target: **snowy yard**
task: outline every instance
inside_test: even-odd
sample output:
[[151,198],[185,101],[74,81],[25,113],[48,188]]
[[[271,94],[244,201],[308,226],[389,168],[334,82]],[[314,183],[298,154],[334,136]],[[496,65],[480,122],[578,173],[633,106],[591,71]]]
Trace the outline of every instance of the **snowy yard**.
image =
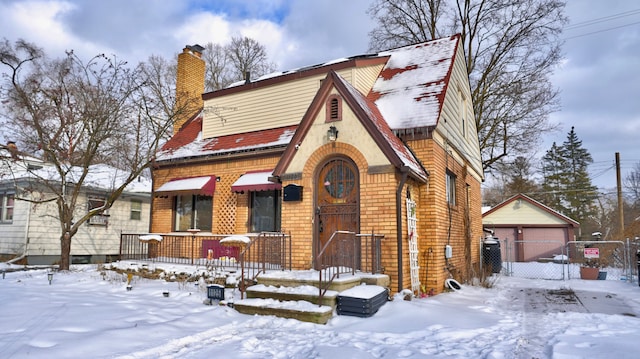
[[[11,272],[0,278],[0,358],[7,358],[281,358],[622,358],[640,357],[640,288],[638,284],[617,280],[535,280],[501,276],[497,279],[493,288],[463,286],[462,290],[428,298],[405,301],[398,297],[385,305],[371,318],[336,316],[326,325],[304,323],[289,319],[243,315],[228,307],[203,305],[206,295],[204,286],[134,277],[132,291],[126,291],[126,276],[108,270],[104,276],[93,265],[73,266],[70,272],[55,273],[50,286],[45,269]],[[227,288],[227,297],[239,298],[238,293]],[[169,298],[162,295],[165,290],[170,292]],[[0,263],[0,270],[8,268]]]

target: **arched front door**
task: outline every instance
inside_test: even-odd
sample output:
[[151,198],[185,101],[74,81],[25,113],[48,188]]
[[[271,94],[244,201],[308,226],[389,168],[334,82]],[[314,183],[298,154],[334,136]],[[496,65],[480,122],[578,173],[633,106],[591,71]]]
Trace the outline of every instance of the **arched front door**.
[[[359,179],[357,167],[351,160],[345,157],[334,157],[321,164],[317,173],[315,188],[316,217],[314,254],[317,255],[331,237],[334,232],[340,230],[359,233]],[[341,253],[341,255],[357,255],[354,253]]]

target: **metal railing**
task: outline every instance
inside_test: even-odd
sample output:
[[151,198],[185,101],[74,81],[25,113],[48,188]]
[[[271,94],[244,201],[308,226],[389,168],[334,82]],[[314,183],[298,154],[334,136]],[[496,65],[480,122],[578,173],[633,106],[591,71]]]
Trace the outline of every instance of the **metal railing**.
[[342,231],[338,230],[333,233],[329,239],[317,253],[315,261],[319,274],[318,285],[319,291],[318,304],[321,305],[324,296],[329,288],[336,278],[339,278],[341,274],[348,274],[355,275],[356,271],[375,273],[382,273],[381,258],[381,241],[384,237],[384,235],[372,233],[370,234],[358,234],[348,231]]
[[137,234],[121,233],[119,260],[134,260],[191,265],[208,265],[211,260],[215,258],[216,266],[239,269],[239,250],[235,248],[222,246],[220,240],[231,235],[227,234],[174,234],[159,234],[162,240],[141,240],[140,237],[146,234]]
[[239,285],[241,296],[243,300],[248,280],[252,285],[259,274],[264,273],[268,270],[292,270],[292,257],[291,253],[292,247],[290,234],[279,232],[261,232],[258,236],[250,238],[250,242],[241,250],[240,255],[241,279]]

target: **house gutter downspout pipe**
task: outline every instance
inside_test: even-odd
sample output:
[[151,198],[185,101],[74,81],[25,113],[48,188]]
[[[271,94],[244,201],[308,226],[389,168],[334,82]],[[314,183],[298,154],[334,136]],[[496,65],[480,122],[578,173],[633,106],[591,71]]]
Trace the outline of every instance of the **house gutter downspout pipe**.
[[409,172],[409,168],[406,166],[402,166],[400,169],[402,176],[397,189],[396,194],[396,217],[397,239],[398,270],[398,292],[402,291],[403,281],[403,249],[402,242],[403,238],[402,213],[402,197],[403,189],[408,177]]

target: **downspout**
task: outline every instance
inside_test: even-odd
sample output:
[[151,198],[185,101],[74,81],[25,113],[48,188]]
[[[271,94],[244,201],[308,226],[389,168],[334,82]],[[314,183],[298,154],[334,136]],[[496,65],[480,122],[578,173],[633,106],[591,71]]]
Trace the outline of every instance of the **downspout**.
[[402,197],[403,189],[408,177],[409,172],[409,168],[406,166],[402,166],[400,169],[402,176],[397,189],[396,194],[396,217],[397,239],[398,268],[398,292],[402,291],[403,281],[403,251],[402,240],[403,242],[402,211],[403,207],[402,202]]

